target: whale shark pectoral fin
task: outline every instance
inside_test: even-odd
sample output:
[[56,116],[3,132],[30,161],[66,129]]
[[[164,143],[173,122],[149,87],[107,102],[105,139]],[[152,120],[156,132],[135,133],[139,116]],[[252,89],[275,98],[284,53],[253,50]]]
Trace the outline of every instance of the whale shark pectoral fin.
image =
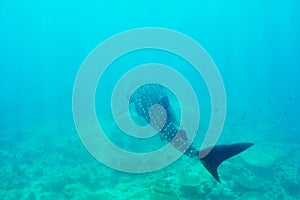
[[161,141],[164,141],[165,139],[164,135],[162,134],[164,133],[160,133],[160,136],[159,134]]
[[158,103],[166,109],[168,109],[170,105],[168,104],[170,104],[169,99],[167,96],[164,96],[160,98]]
[[217,169],[220,164],[224,161],[244,151],[255,144],[251,143],[234,143],[236,144],[226,145],[217,145],[213,147],[210,147],[200,151],[199,154],[199,158],[202,163],[204,166],[220,184],[220,180]]

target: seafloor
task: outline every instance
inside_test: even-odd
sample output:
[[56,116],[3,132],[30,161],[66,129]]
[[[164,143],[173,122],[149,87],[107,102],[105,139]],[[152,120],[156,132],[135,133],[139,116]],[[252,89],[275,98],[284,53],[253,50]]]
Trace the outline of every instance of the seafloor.
[[48,124],[41,124],[30,127],[26,126],[16,128],[2,127],[0,142],[0,199],[7,200],[33,200],[37,199],[46,200],[62,199],[95,200],[126,199],[135,200],[183,200],[206,199],[210,200],[243,199],[281,199],[300,199],[300,170],[299,166],[300,158],[297,139],[293,137],[299,130],[285,130],[272,122],[256,122],[256,126],[245,125],[253,123],[237,123],[231,119],[224,128],[220,143],[224,142],[249,141],[254,142],[255,146],[239,155],[225,162],[220,166],[219,171],[222,183],[217,183],[198,161],[183,156],[167,168],[152,173],[140,174],[130,174],[119,172],[104,166],[92,157],[83,146],[76,132],[74,125],[56,121]]

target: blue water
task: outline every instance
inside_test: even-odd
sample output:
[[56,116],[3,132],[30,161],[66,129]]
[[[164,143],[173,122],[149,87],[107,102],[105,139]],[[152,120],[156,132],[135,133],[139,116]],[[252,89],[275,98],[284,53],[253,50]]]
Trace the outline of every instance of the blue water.
[[[298,120],[300,112],[300,95],[299,91],[300,79],[300,26],[299,1],[231,1],[209,1],[114,1],[108,2],[94,1],[82,2],[66,1],[0,1],[0,199],[180,199],[299,199],[300,178],[300,158],[299,154],[300,128]],[[218,184],[202,166],[199,162],[183,156],[171,165],[155,172],[138,174],[125,173],[110,168],[98,161],[86,150],[77,133],[73,118],[72,103],[72,92],[77,73],[82,63],[92,49],[109,37],[127,30],[145,27],[160,27],[176,30],[192,38],[204,47],[218,67],[226,89],[227,105],[226,120],[219,143],[254,142],[255,146],[221,165],[219,171],[222,183]],[[186,76],[195,89],[201,109],[201,121],[196,141],[200,145],[209,124],[211,103],[205,82],[189,67],[189,63],[173,55],[164,52],[151,50],[133,52],[115,61],[97,89],[95,108],[109,138],[122,147],[132,150],[146,152],[156,147],[160,147],[162,142],[159,137],[151,139],[151,143],[143,140],[140,146],[126,135],[116,136],[123,133],[115,125],[109,110],[111,91],[120,76],[131,67],[145,63],[152,62],[167,64]]]

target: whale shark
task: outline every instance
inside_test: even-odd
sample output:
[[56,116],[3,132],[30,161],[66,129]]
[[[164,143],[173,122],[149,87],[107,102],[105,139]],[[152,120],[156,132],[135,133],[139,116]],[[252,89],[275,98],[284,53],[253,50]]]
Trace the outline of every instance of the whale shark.
[[199,160],[212,176],[220,183],[220,180],[218,172],[218,166],[224,161],[244,151],[255,144],[248,142],[217,145],[200,150],[187,136],[186,131],[181,128],[180,123],[175,114],[167,91],[165,87],[159,84],[154,83],[150,83],[141,86],[134,91],[129,100],[130,108],[134,109],[129,112],[136,112],[137,115],[143,119],[157,131],[161,139],[167,141],[178,150],[191,158]]

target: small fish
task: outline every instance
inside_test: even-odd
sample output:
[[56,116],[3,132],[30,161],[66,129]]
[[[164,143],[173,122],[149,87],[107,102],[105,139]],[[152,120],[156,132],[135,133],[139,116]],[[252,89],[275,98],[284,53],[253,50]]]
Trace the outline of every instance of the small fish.
[[238,143],[227,145],[217,145],[201,150],[195,147],[189,140],[185,131],[180,128],[180,122],[176,118],[166,90],[162,85],[152,83],[141,86],[137,89],[130,98],[129,103],[134,105],[135,111],[142,118],[155,129],[159,131],[160,137],[162,140],[166,140],[174,146],[178,150],[190,157],[199,160],[217,181],[221,182],[217,171],[218,166],[224,161],[231,157],[240,153],[252,146],[253,146],[253,143]]

